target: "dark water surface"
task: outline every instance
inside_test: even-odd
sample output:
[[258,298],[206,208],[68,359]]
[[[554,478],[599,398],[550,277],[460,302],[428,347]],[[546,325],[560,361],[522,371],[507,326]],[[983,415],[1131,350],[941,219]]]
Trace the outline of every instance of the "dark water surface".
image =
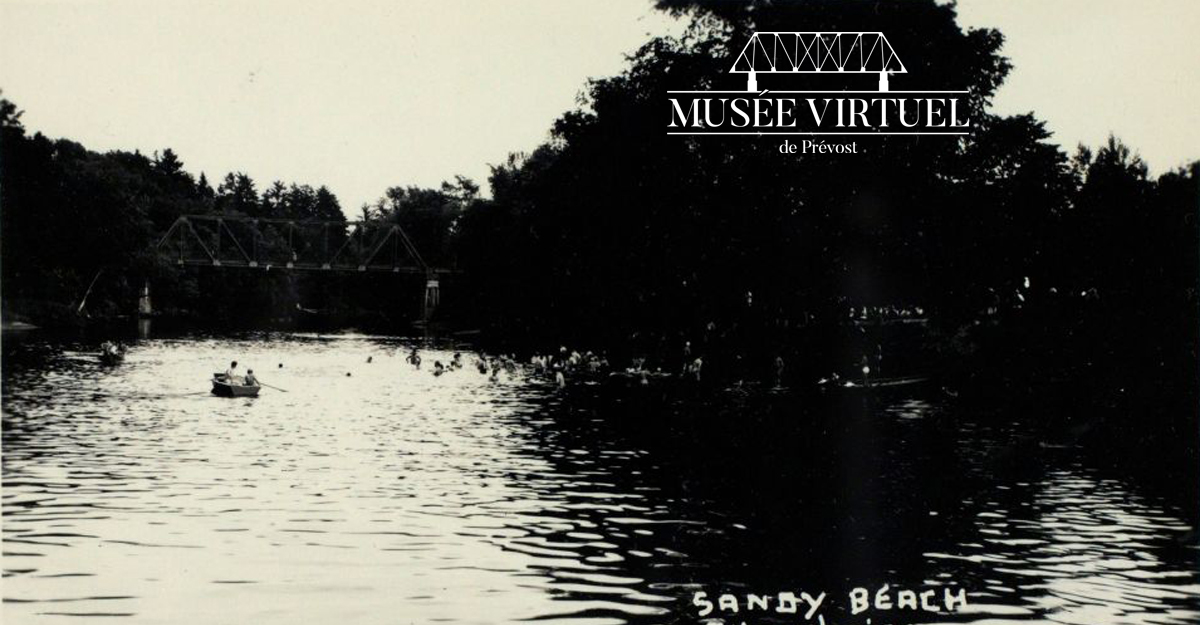
[[[1194,517],[1185,505],[1070,444],[1049,444],[1024,425],[1020,413],[996,419],[956,406],[935,388],[877,398],[797,396],[788,392],[671,390],[577,382],[563,392],[522,374],[491,382],[471,368],[436,378],[428,370],[449,351],[426,350],[421,372],[404,363],[406,340],[359,335],[266,334],[227,338],[140,340],[120,367],[104,368],[94,361],[94,344],[29,337],[4,341],[3,406],[4,623],[77,622],[81,616],[144,623],[502,623],[522,621],[589,623],[702,623],[692,594],[826,592],[825,623],[890,623],[1200,623],[1200,566]],[[850,615],[847,594],[858,585],[876,591],[885,582],[895,589],[965,588],[969,606],[956,614],[883,611]],[[209,395],[207,377],[235,357],[287,392],[265,389],[257,399],[222,399]],[[715,612],[728,623],[807,622],[798,614]]]

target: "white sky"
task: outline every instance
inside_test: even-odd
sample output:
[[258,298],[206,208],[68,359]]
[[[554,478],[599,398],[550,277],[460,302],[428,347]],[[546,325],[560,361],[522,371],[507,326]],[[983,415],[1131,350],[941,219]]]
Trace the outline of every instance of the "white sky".
[[[528,151],[546,139],[552,120],[572,107],[587,78],[617,73],[624,57],[652,34],[679,27],[651,9],[651,0],[422,0],[368,2],[141,0],[0,0],[0,90],[23,109],[26,128],[79,141],[93,150],[174,148],[192,173],[206,172],[214,184],[229,170],[246,170],[263,188],[275,179],[330,187],[350,214],[394,184],[432,186],[461,173],[485,184],[489,163],[501,162],[510,151]],[[959,7],[963,25],[999,27],[1009,39],[1005,51],[1017,66],[995,103],[1001,113],[1036,111],[1064,145],[1098,144],[1112,131],[1136,148],[1158,173],[1200,157],[1200,125],[1195,114],[1200,97],[1200,55],[1193,42],[1200,25],[1200,0],[962,0]]]
[[1200,0],[959,0],[959,22],[964,26],[997,28],[1007,37],[1003,52],[1015,66],[994,100],[994,111],[1006,114],[1034,112],[1054,134],[1054,139],[1073,153],[1076,144],[1100,145],[1111,132],[1140,153],[1155,173],[1161,173],[1200,159],[1200,46]]

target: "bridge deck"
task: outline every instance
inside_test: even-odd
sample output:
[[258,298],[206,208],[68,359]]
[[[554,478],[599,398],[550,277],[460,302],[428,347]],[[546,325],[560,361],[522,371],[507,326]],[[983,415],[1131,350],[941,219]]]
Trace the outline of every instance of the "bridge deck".
[[173,261],[176,265],[206,267],[234,268],[287,271],[366,272],[381,272],[414,275],[449,275],[459,273],[457,270],[441,268],[427,268],[408,266],[397,266],[373,264],[369,265],[359,265],[339,263],[333,264],[306,262],[274,263],[238,260],[177,259]]

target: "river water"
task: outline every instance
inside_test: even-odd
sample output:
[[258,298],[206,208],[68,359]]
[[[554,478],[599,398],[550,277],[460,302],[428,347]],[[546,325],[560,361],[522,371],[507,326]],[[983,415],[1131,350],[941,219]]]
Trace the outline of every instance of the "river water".
[[[137,341],[123,364],[106,368],[94,361],[95,343],[30,336],[5,339],[3,381],[4,623],[78,622],[80,616],[141,623],[599,623],[806,622],[803,614],[716,611],[702,618],[694,594],[826,592],[825,623],[874,623],[1200,623],[1200,561],[1194,515],[1183,505],[1074,446],[1032,436],[1018,414],[998,419],[956,406],[941,391],[919,390],[880,397],[815,397],[776,391],[702,391],[571,382],[565,390],[521,374],[490,381],[470,368],[435,378],[430,365],[451,352],[431,346],[419,371],[403,359],[410,340],[346,333],[199,336]],[[894,600],[897,589],[965,589],[969,604],[955,613],[885,610],[853,615],[848,594],[857,586],[877,591],[886,582]],[[255,399],[221,399],[208,394],[208,376],[234,358],[286,392],[266,389]]]

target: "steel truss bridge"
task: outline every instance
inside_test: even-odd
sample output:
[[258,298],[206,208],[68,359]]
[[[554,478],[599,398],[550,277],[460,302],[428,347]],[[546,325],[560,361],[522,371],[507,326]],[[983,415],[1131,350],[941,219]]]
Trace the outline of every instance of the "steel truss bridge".
[[430,267],[402,228],[395,223],[365,222],[310,221],[217,215],[187,215],[178,218],[154,247],[161,257],[173,259],[177,265],[325,271],[384,272],[431,275],[452,273],[451,270]]
[[887,75],[908,72],[882,32],[755,32],[737,56],[730,72],[748,74],[748,91],[758,91],[756,77],[760,73],[779,74],[805,73],[822,74],[829,73],[880,74],[879,90],[887,91]]
[[[159,256],[182,266],[337,272],[381,272],[424,276],[426,284],[422,310],[426,320],[441,302],[439,278],[458,271],[428,265],[406,233],[398,224],[372,221],[349,222],[300,220],[224,215],[188,215],[178,217],[154,247]],[[143,312],[150,312],[148,284],[144,292]]]

